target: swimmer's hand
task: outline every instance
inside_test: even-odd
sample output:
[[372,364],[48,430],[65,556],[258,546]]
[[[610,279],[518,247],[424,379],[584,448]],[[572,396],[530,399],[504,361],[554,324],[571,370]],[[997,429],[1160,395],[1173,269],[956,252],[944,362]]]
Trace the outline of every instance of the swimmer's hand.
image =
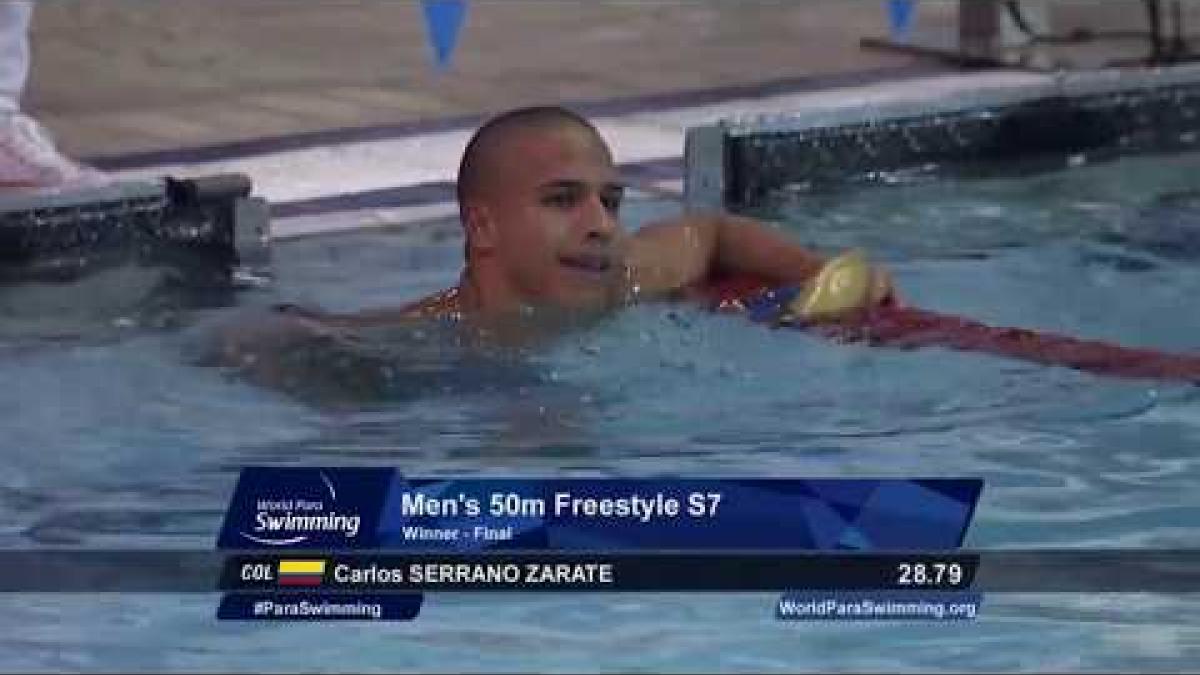
[[879,306],[888,306],[898,304],[890,273],[881,267],[871,265],[861,250],[851,250],[827,262],[815,276],[807,282],[800,293],[785,309],[779,320],[784,323],[805,322],[815,322],[845,318],[857,312]]

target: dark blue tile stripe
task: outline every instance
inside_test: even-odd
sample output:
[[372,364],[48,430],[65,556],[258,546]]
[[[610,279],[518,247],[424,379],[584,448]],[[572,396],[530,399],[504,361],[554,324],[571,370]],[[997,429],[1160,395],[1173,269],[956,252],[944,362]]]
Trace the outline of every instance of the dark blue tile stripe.
[[[455,200],[455,185],[453,181],[433,181],[411,185],[334,195],[325,197],[272,204],[271,215],[277,218],[318,215],[337,212],[374,208],[392,208],[450,202]],[[621,165],[621,174],[627,179],[634,181],[667,180],[680,178],[682,174],[682,158],[669,158]]]

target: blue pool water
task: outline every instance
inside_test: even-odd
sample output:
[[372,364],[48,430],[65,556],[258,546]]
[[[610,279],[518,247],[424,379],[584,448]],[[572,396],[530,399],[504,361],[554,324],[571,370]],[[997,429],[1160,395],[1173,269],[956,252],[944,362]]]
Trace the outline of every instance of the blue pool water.
[[[241,307],[170,317],[141,315],[119,301],[124,289],[138,287],[137,272],[117,274],[91,293],[28,287],[0,295],[0,416],[5,432],[0,441],[0,547],[211,548],[238,469],[245,464],[384,465],[423,475],[982,476],[987,485],[967,542],[972,547],[1195,547],[1200,545],[1200,402],[1194,387],[1096,376],[986,356],[929,349],[910,352],[831,344],[801,333],[766,329],[685,306],[643,305],[529,354],[518,368],[488,373],[469,387],[438,387],[438,375],[454,376],[427,335],[392,336],[408,355],[396,359],[397,394],[327,409],[254,387],[222,371],[189,365],[189,356],[211,326],[280,298],[342,310],[398,303],[455,281],[461,247],[455,223],[437,222],[399,232],[332,236],[280,244],[276,290],[242,296]],[[1194,596],[1028,594],[990,595],[976,623],[849,625],[775,622],[772,595],[433,595],[416,623],[362,626],[217,624],[215,595],[0,595],[0,669],[7,670],[629,670],[1192,670],[1200,660],[1200,620]],[[986,320],[1176,351],[1200,349],[1200,196],[1191,194],[1200,156],[1180,154],[1092,166],[1075,160],[1058,172],[1022,178],[900,177],[888,188],[784,196],[770,208],[797,237],[824,250],[863,245],[891,266],[909,303]],[[673,203],[633,202],[625,216],[634,223],[675,210]],[[35,308],[58,302],[53,321]]]

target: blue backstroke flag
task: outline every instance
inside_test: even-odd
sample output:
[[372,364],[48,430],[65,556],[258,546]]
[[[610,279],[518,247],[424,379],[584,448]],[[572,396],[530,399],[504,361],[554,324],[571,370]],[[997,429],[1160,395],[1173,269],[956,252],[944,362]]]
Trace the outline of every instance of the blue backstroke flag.
[[466,0],[424,0],[422,4],[437,68],[444,68],[449,65],[466,11]]
[[913,11],[915,7],[915,0],[888,0],[888,12],[891,37],[895,39],[906,39],[909,35]]

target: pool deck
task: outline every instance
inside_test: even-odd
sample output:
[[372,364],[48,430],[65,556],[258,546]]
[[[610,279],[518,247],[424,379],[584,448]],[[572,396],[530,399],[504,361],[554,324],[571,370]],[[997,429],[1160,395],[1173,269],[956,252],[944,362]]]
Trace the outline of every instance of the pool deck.
[[[836,100],[871,103],[883,97],[920,98],[946,89],[1020,85],[1047,76],[1018,71],[963,72],[937,60],[861,47],[860,40],[888,34],[884,3],[847,1],[642,3],[526,0],[472,1],[452,63],[443,71],[434,67],[419,2],[297,2],[293,0],[225,0],[217,5],[198,2],[63,2],[38,4],[33,33],[33,67],[24,107],[54,131],[62,150],[129,178],[239,171],[248,173],[285,223],[279,234],[299,234],[452,215],[453,171],[469,133],[487,114],[522,105],[565,102],[594,117],[614,147],[618,159],[644,189],[677,195],[685,128],[733,114],[791,112]],[[945,30],[954,26],[955,2],[921,2],[916,17],[921,30]]]
[[860,49],[860,37],[886,34],[886,15],[881,3],[811,0],[801,3],[642,3],[545,1],[469,2],[469,9],[451,66],[443,72],[434,68],[418,1],[302,2],[287,0],[223,0],[215,13],[209,3],[79,1],[41,4],[35,12],[33,68],[25,105],[57,133],[64,149],[87,158],[328,129],[464,118],[531,103],[605,101],[676,92],[810,79],[815,87],[831,76],[878,74],[931,64],[915,57]]

